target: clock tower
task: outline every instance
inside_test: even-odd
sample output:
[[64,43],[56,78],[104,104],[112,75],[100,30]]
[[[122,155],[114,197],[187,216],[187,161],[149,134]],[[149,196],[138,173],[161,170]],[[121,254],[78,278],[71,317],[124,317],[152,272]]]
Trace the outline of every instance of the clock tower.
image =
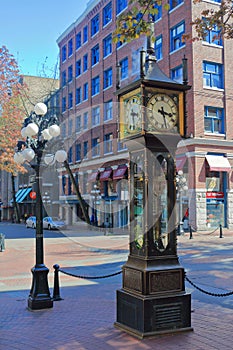
[[[185,78],[183,84],[176,82],[165,75],[158,66],[151,42],[146,52],[142,50],[140,54],[140,78],[126,87],[117,89],[119,105],[119,138],[126,143],[130,154],[129,169],[130,204],[130,250],[127,262],[123,265],[123,288],[117,291],[117,319],[115,323],[116,327],[140,338],[159,334],[170,333],[192,330],[191,325],[191,296],[185,290],[185,275],[177,254],[177,239],[176,232],[177,228],[176,211],[176,178],[175,155],[178,142],[185,136],[186,125],[185,100],[185,94],[189,87]],[[185,72],[187,62],[185,58],[183,62]]]

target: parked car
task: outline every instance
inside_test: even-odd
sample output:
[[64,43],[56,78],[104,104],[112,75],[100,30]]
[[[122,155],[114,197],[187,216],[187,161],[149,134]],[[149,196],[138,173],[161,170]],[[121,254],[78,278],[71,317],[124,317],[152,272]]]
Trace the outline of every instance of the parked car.
[[45,217],[43,220],[43,228],[46,229],[50,230],[55,229],[62,229],[66,228],[66,223],[58,218],[54,217]]
[[31,216],[27,218],[25,224],[26,224],[26,228],[31,228],[35,229],[36,227],[36,216]]

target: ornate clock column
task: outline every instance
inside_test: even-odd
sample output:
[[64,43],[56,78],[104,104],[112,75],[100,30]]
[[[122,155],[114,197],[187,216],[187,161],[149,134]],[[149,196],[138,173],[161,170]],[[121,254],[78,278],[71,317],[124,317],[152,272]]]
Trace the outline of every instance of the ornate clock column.
[[161,334],[192,330],[191,325],[191,295],[185,292],[184,270],[181,266],[177,255],[176,218],[176,190],[175,177],[176,173],[175,160],[175,154],[178,142],[185,136],[185,91],[191,88],[186,84],[180,84],[170,79],[159,69],[153,50],[150,48],[147,52],[147,59],[145,51],[141,51],[141,75],[139,79],[128,86],[117,91],[120,108],[120,120],[119,124],[120,138],[126,142],[130,156],[130,170],[129,174],[130,196],[130,252],[127,261],[123,267],[123,288],[117,291],[117,319],[115,323],[116,327],[140,338]]

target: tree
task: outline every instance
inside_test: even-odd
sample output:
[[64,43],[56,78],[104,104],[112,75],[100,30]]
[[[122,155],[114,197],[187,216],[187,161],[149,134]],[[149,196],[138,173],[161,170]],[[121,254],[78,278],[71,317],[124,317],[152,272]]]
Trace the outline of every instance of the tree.
[[[135,0],[129,0],[129,10],[123,12],[119,17],[117,21],[117,27],[114,34],[114,41],[127,42],[138,38],[142,35],[150,36],[150,27],[149,18],[153,18],[158,12],[158,7],[162,6],[167,10],[169,10],[169,5],[166,0],[140,0],[136,2]],[[233,38],[233,9],[232,0],[222,0],[222,2],[207,10],[202,11],[199,18],[198,16],[191,24],[196,29],[196,36],[191,40],[202,40],[206,35],[206,31],[210,30],[217,27],[220,32],[219,35],[228,39]],[[194,4],[199,4],[202,0],[193,0]],[[190,38],[190,35],[185,35],[184,39]]]

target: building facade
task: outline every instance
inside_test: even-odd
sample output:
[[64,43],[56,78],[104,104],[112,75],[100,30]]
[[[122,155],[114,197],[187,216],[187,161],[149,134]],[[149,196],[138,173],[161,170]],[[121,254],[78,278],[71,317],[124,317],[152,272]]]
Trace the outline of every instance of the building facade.
[[[114,43],[112,39],[118,16],[129,7],[127,0],[93,0],[88,3],[85,11],[75,22],[71,24],[57,40],[60,52],[60,79],[62,116],[62,133],[67,147],[70,166],[76,176],[82,194],[90,208],[90,213],[100,225],[107,220],[112,226],[125,226],[128,221],[128,186],[127,179],[128,153],[124,145],[119,142],[117,129],[118,107],[115,94],[117,82],[117,63],[121,66],[120,86],[125,86],[139,77],[140,50],[146,47],[146,39],[142,37],[129,43]],[[160,68],[173,79],[181,82],[183,78],[182,59],[186,56],[188,64],[188,79],[191,87],[186,96],[187,122],[186,139],[180,142],[177,153],[177,170],[183,170],[188,183],[188,190],[183,192],[179,199],[185,212],[189,207],[189,222],[194,229],[201,230],[217,228],[220,224],[231,229],[233,225],[233,181],[231,167],[233,163],[232,139],[233,130],[231,126],[232,94],[231,72],[233,63],[231,57],[233,46],[232,41],[222,39],[217,28],[207,33],[203,41],[184,40],[183,35],[195,36],[191,23],[205,9],[218,7],[220,0],[206,1],[194,5],[192,0],[170,0],[170,11],[158,5],[158,14],[154,16],[155,52]],[[80,210],[69,179],[64,169],[60,169],[60,197],[63,215],[73,222],[81,215]]]

